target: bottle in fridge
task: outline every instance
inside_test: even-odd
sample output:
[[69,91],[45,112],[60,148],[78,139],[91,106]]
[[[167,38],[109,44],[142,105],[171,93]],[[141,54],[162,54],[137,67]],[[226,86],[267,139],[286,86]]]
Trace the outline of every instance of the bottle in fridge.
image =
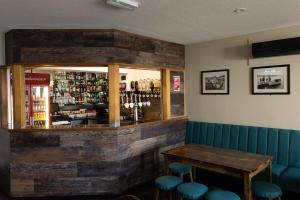
[[25,93],[26,97],[25,95],[26,121],[26,127],[29,128],[48,128],[50,123],[49,120],[49,92],[50,78],[50,74],[34,73],[25,73],[25,86],[26,84]]

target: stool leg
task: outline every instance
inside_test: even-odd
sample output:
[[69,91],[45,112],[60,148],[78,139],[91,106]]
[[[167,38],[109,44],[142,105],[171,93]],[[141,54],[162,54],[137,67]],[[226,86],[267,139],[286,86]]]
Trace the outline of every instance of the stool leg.
[[160,193],[159,189],[156,189],[156,200],[159,200],[159,191]]
[[190,177],[190,181],[193,182],[193,177],[192,172],[189,173]]
[[278,200],[281,200],[281,197],[278,197]]
[[184,174],[180,173],[180,178],[183,179],[183,175]]
[[197,168],[196,167],[192,167],[193,178],[197,183]]
[[170,191],[169,194],[169,200],[172,200],[172,191]]

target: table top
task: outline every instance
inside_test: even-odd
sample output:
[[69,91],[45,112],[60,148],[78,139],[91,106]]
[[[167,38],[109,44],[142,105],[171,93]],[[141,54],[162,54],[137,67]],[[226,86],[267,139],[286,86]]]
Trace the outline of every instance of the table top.
[[190,144],[171,149],[161,153],[164,154],[162,155],[193,161],[225,167],[238,170],[245,172],[253,172],[263,165],[267,164],[267,163],[272,161],[272,156],[256,154],[245,152],[214,147],[203,145]]

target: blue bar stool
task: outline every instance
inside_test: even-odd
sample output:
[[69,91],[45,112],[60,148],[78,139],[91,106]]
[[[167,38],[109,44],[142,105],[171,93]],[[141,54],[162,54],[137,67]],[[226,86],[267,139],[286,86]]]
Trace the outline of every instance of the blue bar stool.
[[160,199],[159,198],[159,194],[160,190],[169,192],[169,200],[172,200],[172,190],[176,188],[177,186],[183,182],[181,178],[174,176],[160,176],[162,177],[158,177],[155,181],[155,186],[157,187],[156,192],[156,200]]
[[183,199],[190,200],[197,200],[201,198],[208,190],[207,186],[204,185],[199,183],[183,183],[177,187],[177,190]]
[[274,184],[267,182],[261,181],[257,181],[252,183],[252,188],[253,194],[257,197],[269,199],[276,199],[281,200],[282,192],[281,188],[275,184]]
[[190,181],[193,182],[192,171],[192,166],[190,165],[177,162],[173,162],[169,164],[169,167],[172,173],[180,174],[181,179],[183,179],[183,175],[188,174],[189,174],[190,177]]
[[234,193],[230,191],[225,190],[221,190],[219,189],[217,190],[213,190],[209,192],[205,195],[205,200],[240,200],[240,197]]

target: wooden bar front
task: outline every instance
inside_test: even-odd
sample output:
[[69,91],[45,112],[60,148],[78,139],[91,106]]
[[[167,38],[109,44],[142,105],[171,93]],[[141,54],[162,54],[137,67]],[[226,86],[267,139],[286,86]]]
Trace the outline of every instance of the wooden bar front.
[[[151,122],[141,124],[124,126],[117,128],[111,128],[107,127],[99,128],[75,129],[61,129],[37,130],[19,129],[8,131],[1,131],[0,135],[2,147],[0,148],[10,148],[9,153],[3,155],[2,160],[3,168],[7,170],[5,174],[9,182],[3,185],[10,185],[9,193],[11,197],[27,197],[85,195],[117,195],[132,187],[152,180],[158,176],[159,172],[162,168],[160,152],[179,146],[184,144],[186,128],[186,118],[179,118],[170,120]],[[0,152],[9,152],[5,149]]]

